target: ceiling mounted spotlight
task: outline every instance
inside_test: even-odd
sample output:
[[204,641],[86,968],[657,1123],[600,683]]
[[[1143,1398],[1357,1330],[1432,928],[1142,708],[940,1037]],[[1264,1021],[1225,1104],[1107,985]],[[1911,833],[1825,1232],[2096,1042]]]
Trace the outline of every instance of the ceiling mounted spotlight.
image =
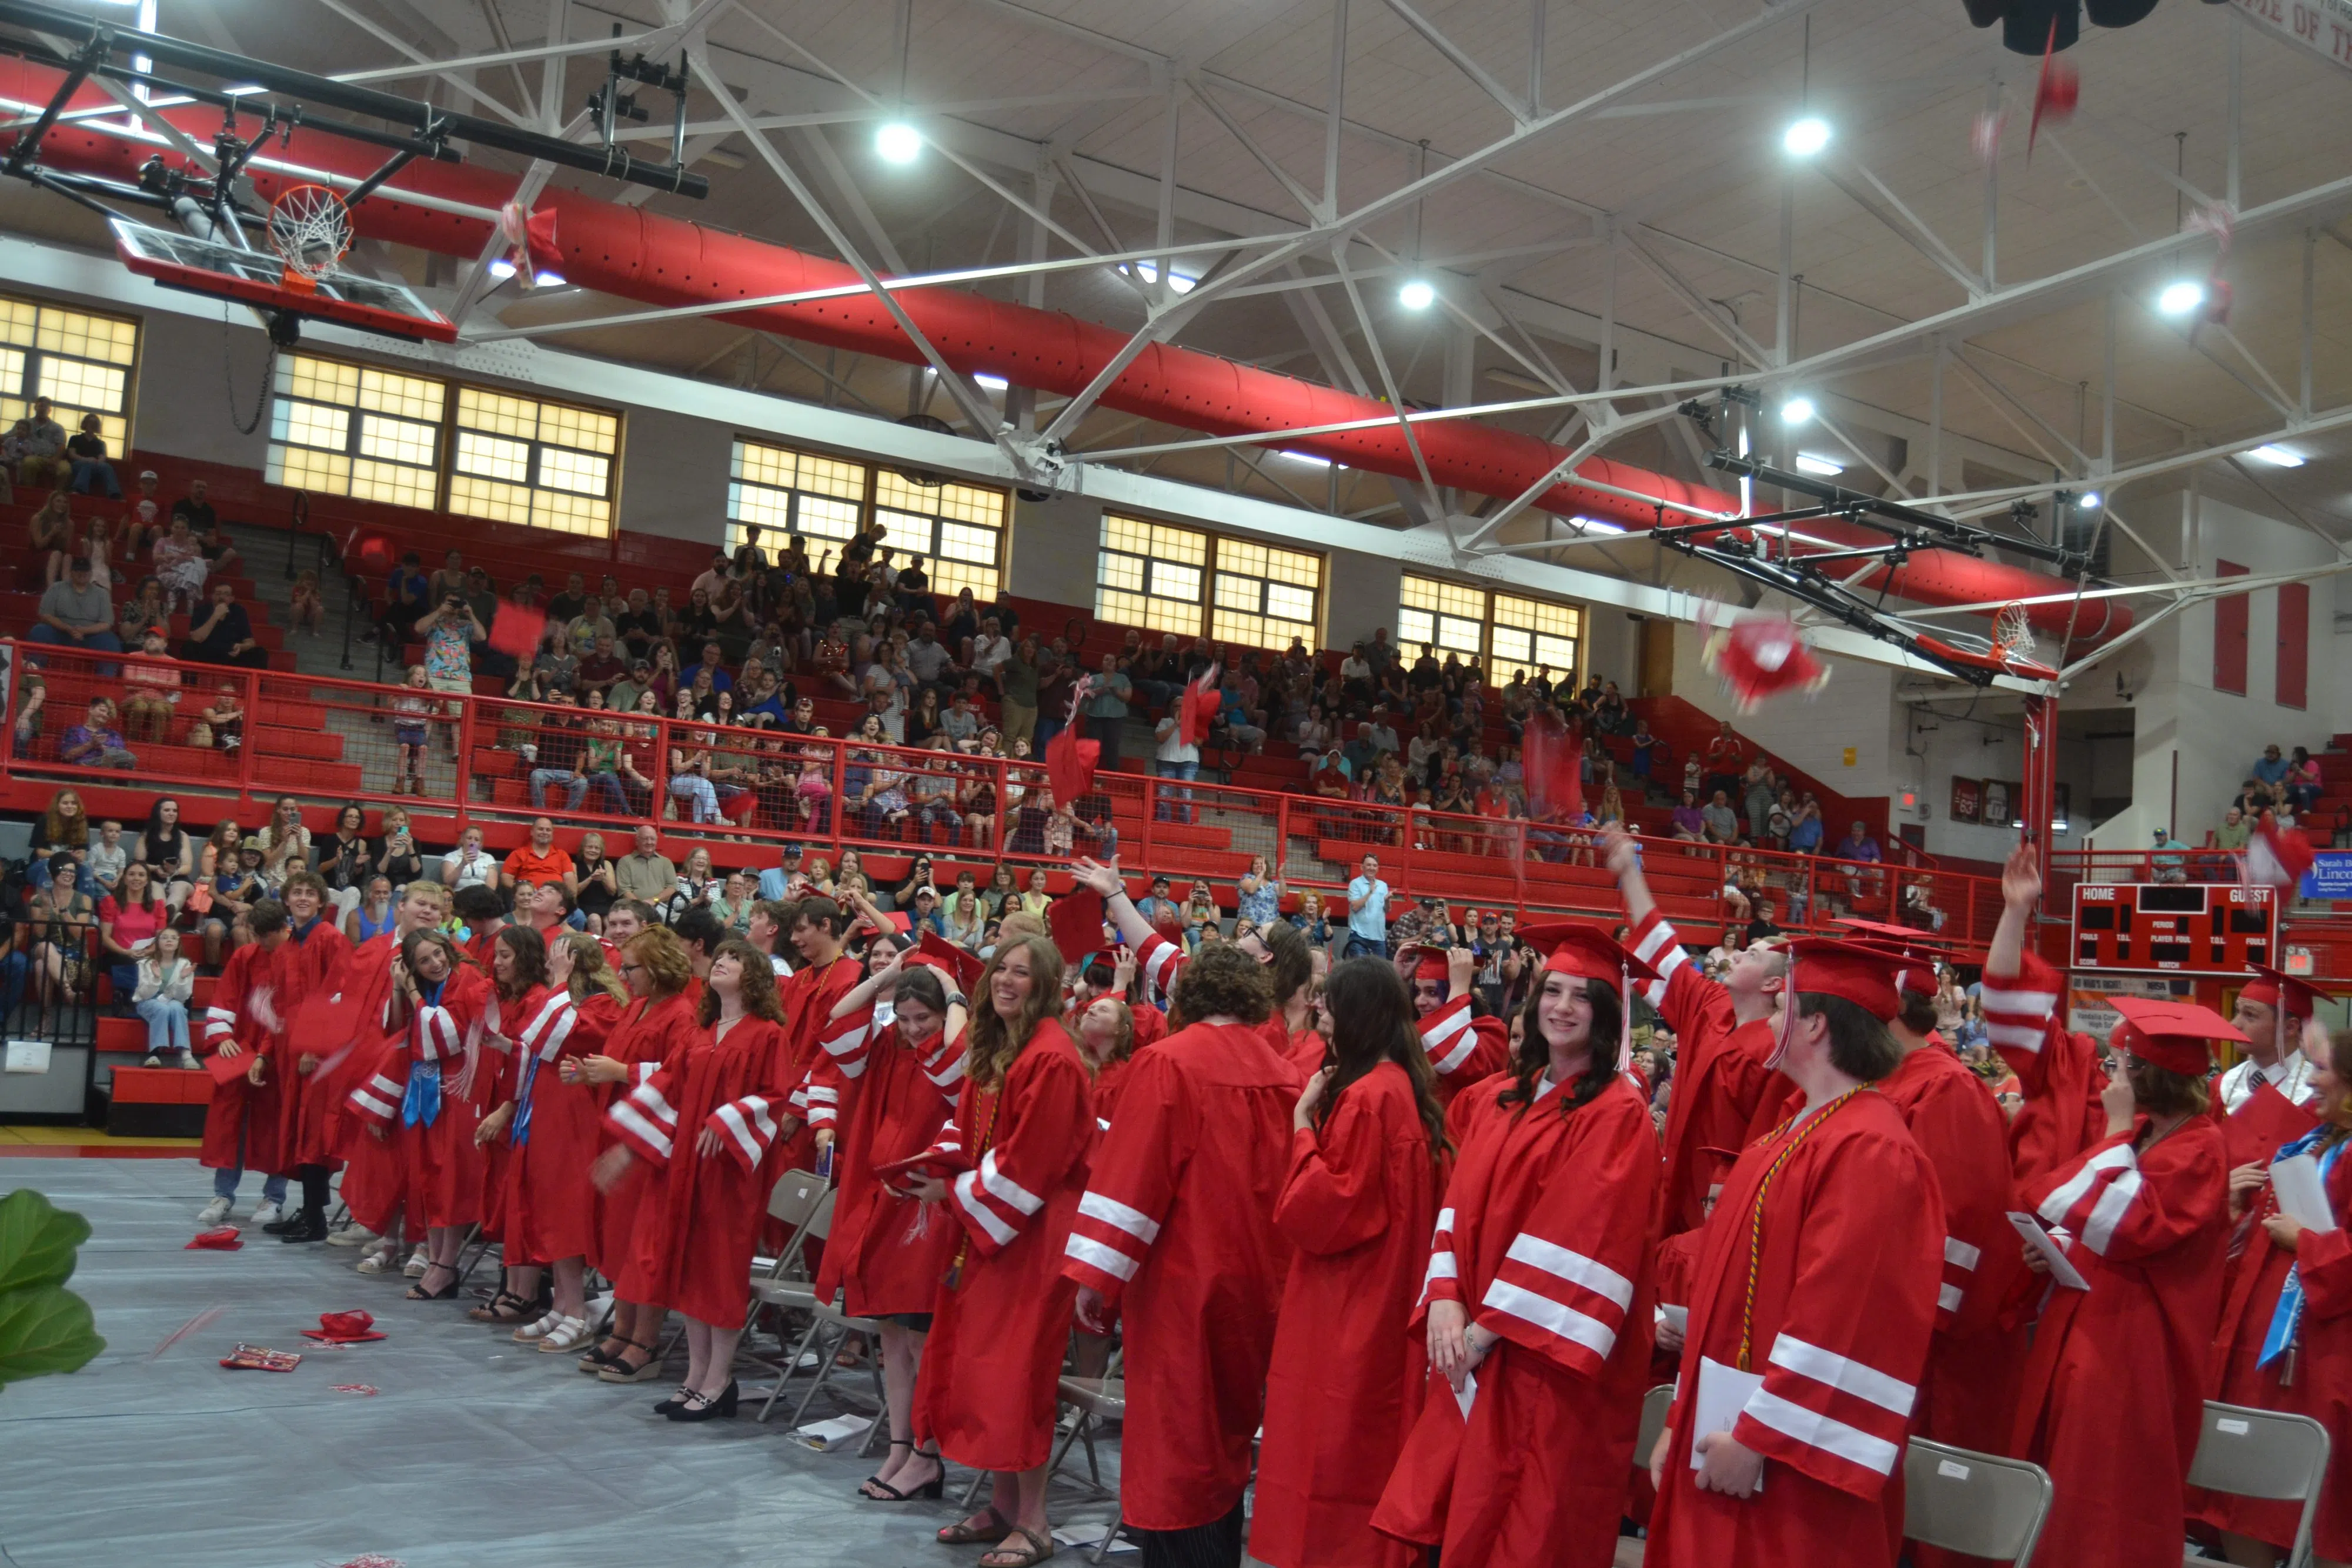
[[1822,477],[1832,477],[1843,474],[1845,465],[1837,459],[1811,453],[1800,453],[1794,460],[1794,465],[1801,472]]
[[901,121],[889,121],[878,128],[875,141],[876,152],[885,161],[899,164],[912,163],[920,154],[924,140],[913,126]]
[[2075,498],[2074,504],[2076,510],[2088,512],[2095,511],[2102,506],[2102,496],[2097,490],[2085,490]]
[[2268,444],[2250,450],[2243,455],[2270,465],[2284,468],[2293,468],[2304,465],[2306,460],[2303,455],[2288,448],[2273,444]]
[[1813,419],[1817,411],[1813,401],[1804,395],[1795,395],[1784,401],[1780,411],[1780,417],[1783,423],[1790,424],[1803,424]]
[[2206,287],[2201,282],[2184,279],[2168,284],[2160,291],[2157,300],[2157,308],[2163,314],[2175,317],[2185,316],[2198,309],[2206,300]]
[[1399,301],[1406,308],[1418,311],[1428,308],[1435,299],[1435,290],[1430,283],[1416,277],[1404,283],[1399,290]]
[[1831,140],[1832,131],[1828,121],[1817,116],[1808,115],[1790,123],[1783,133],[1783,150],[1793,157],[1810,158],[1823,151]]

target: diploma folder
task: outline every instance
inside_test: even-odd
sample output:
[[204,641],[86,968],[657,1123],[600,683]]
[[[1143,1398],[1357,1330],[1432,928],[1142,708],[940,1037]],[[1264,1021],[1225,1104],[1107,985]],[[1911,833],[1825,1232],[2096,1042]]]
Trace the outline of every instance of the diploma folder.
[[2305,1229],[2325,1233],[2336,1228],[2316,1159],[2307,1154],[2274,1160],[2269,1169],[2270,1181],[2281,1212],[2297,1220]]
[[2061,1245],[2055,1240],[2034,1215],[2019,1211],[2010,1211],[2008,1218],[2029,1249],[2044,1260],[2048,1266],[2050,1278],[2056,1283],[2069,1289],[2086,1291],[2091,1288],[2085,1277],[2075,1268]]
[[875,1167],[874,1176],[887,1184],[894,1177],[912,1174],[933,1175],[943,1180],[973,1168],[973,1164],[961,1151],[931,1149],[905,1159],[890,1162]]

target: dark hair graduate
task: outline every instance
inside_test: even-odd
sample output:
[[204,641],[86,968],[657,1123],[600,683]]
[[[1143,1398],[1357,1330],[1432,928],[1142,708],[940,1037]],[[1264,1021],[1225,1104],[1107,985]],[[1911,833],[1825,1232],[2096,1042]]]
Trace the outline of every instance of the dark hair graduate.
[[1541,1009],[1555,982],[1564,986],[1581,986],[1592,1011],[1587,1040],[1591,1054],[1585,1071],[1570,1084],[1561,1084],[1558,1102],[1563,1117],[1594,1100],[1615,1078],[1622,1003],[1616,988],[1605,981],[1547,969],[1539,971],[1522,1009],[1522,1032],[1509,1065],[1515,1082],[1499,1096],[1499,1104],[1523,1109],[1536,1103],[1536,1083],[1550,1064],[1550,1045],[1542,1030]]
[[1336,1066],[1313,1115],[1319,1131],[1346,1089],[1386,1061],[1402,1067],[1412,1084],[1416,1109],[1429,1140],[1433,1161],[1442,1162],[1451,1147],[1434,1091],[1434,1071],[1423,1046],[1411,996],[1392,962],[1366,955],[1340,962],[1327,977],[1322,999],[1331,1019],[1330,1051]]

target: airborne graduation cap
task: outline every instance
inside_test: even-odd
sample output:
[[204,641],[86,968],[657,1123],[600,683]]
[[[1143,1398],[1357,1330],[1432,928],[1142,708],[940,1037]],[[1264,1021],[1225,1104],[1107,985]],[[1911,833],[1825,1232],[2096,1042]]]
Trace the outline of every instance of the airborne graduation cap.
[[1779,1068],[1791,1045],[1798,1010],[1793,998],[1803,994],[1833,996],[1856,1005],[1885,1024],[1900,1012],[1899,983],[1903,971],[1917,962],[1905,955],[1855,943],[1819,937],[1799,937],[1782,946],[1790,966],[1783,987],[1782,1025],[1767,1069]]
[[2216,1012],[2193,1003],[2120,996],[2109,998],[2109,1004],[2123,1018],[2111,1038],[2112,1046],[2150,1064],[2191,1079],[2203,1080],[2211,1066],[2210,1042],[2221,1040],[2243,1044],[2247,1038]]
[[1932,996],[1937,988],[1937,965],[1953,961],[1954,955],[1916,929],[1851,916],[1839,918],[1838,925],[1850,933],[1853,946],[1900,956],[1906,966],[1896,976],[1897,990]]
[[1598,980],[1617,988],[1621,1022],[1617,1070],[1622,1073],[1631,1069],[1632,991],[1635,983],[1654,981],[1659,977],[1652,967],[1597,926],[1564,922],[1521,927],[1517,933],[1521,940],[1540,950],[1549,950],[1542,971]]
[[902,963],[908,965],[924,965],[938,968],[947,981],[950,996],[969,997],[984,967],[979,956],[946,941],[929,929],[921,933],[915,949],[908,953]]

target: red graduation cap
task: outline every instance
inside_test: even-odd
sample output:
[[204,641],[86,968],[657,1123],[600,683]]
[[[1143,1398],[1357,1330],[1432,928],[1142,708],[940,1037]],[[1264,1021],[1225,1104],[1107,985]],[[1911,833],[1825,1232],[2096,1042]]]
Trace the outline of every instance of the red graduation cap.
[[1219,666],[1213,664],[1186,685],[1179,708],[1179,735],[1182,745],[1198,745],[1205,738],[1222,706],[1223,698],[1217,682]]
[[353,1343],[385,1339],[387,1335],[373,1329],[373,1317],[362,1309],[320,1314],[320,1328],[300,1330],[303,1337],[329,1343]]
[[920,934],[916,948],[903,962],[909,964],[922,964],[940,969],[953,983],[953,992],[969,996],[984,966],[977,956],[946,940],[928,928]]
[[1411,981],[1445,981],[1450,974],[1450,952],[1443,946],[1422,943],[1411,943],[1401,948],[1398,955],[1399,959],[1418,955],[1409,977]]
[[2304,876],[2315,864],[2315,853],[2302,832],[2288,832],[2278,828],[2274,813],[2264,810],[2243,852],[2249,882],[2267,883],[2282,890],[2283,896],[2293,897]]
[[487,640],[489,647],[526,664],[533,658],[546,625],[547,616],[543,612],[506,601],[498,606]]
[[1105,902],[1099,894],[1081,884],[1051,904],[1046,915],[1051,938],[1067,964],[1081,964],[1087,956],[1103,948]]
[[2240,993],[2242,998],[2265,1005],[2278,1010],[2285,1019],[2303,1020],[2313,1016],[2317,999],[2336,999],[2337,993],[2272,967],[2258,965],[2251,967],[2258,977],[2246,984]]
[[2210,1041],[2221,1040],[2246,1044],[2246,1037],[2212,1010],[2193,1003],[2116,996],[2108,1001],[2124,1020],[2110,1038],[2113,1046],[2156,1066],[2188,1077],[2202,1079],[2211,1066]]
[[1906,965],[1896,975],[1897,989],[1923,995],[1933,995],[1936,989],[1936,965],[1947,960],[1948,955],[1929,943],[1925,935],[1907,927],[1855,917],[1841,917],[1838,923],[1856,934],[1853,945],[1900,957]]
[[1522,940],[1539,949],[1549,949],[1543,971],[1599,980],[1616,988],[1620,998],[1620,1031],[1617,1070],[1622,1072],[1631,1071],[1633,1009],[1629,994],[1635,983],[1657,979],[1657,974],[1648,964],[1598,926],[1566,921],[1521,927],[1517,934]]
[[1783,995],[1809,993],[1839,997],[1864,1009],[1883,1022],[1895,1017],[1899,1009],[1898,976],[1914,960],[1903,954],[1864,944],[1821,937],[1798,937],[1783,946],[1790,967]]
[[215,1084],[225,1085],[246,1077],[255,1059],[247,1050],[234,1057],[226,1057],[216,1051],[202,1058],[203,1065]]
[[1829,679],[1829,671],[1814,655],[1792,619],[1782,616],[1748,616],[1717,626],[1709,620],[1701,626],[1706,637],[1702,654],[1703,663],[1725,683],[1741,713],[1752,711],[1764,701],[1793,690],[1817,692]]
[[224,1226],[198,1233],[183,1249],[206,1249],[227,1250],[241,1249],[243,1244],[239,1229],[233,1226]]
[[1576,821],[1584,810],[1581,779],[1581,756],[1578,735],[1548,708],[1538,708],[1524,729],[1522,763],[1530,818]]
[[1073,722],[1057,732],[1045,747],[1045,761],[1048,777],[1056,802],[1067,808],[1090,789],[1099,760],[1100,744],[1097,740],[1081,738],[1075,721],[1075,702]]

